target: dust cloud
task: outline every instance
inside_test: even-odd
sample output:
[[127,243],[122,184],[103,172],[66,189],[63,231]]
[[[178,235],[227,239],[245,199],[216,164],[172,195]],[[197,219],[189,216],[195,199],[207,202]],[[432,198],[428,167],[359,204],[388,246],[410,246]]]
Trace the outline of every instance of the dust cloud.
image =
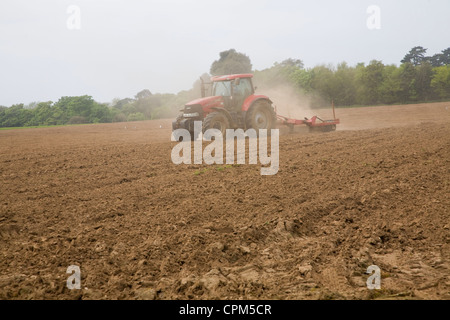
[[262,94],[267,96],[271,99],[276,110],[277,114],[290,118],[302,119],[305,117],[310,117],[314,115],[314,113],[311,108],[312,104],[312,99],[305,94],[301,93],[298,89],[291,85],[286,83],[282,83],[272,86],[259,85],[255,94]]

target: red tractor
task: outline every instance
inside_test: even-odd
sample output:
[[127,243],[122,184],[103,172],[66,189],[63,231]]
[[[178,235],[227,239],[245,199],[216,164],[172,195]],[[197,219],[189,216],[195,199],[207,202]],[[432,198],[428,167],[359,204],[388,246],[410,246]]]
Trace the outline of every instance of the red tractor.
[[[207,91],[202,80],[202,98],[187,103],[181,111],[182,112],[172,124],[173,131],[177,129],[185,129],[189,131],[192,140],[196,140],[199,133],[194,131],[194,121],[202,121],[202,132],[212,128],[220,130],[225,137],[226,133],[226,129],[236,129],[240,128],[246,130],[252,128],[258,133],[260,129],[267,129],[270,135],[270,129],[276,128],[277,123],[288,126],[292,132],[295,125],[307,125],[311,131],[319,131],[323,132],[334,131],[339,123],[339,119],[325,120],[315,116],[310,119],[306,118],[304,120],[290,119],[281,115],[277,115],[272,105],[272,101],[266,95],[256,95],[252,80],[253,74],[235,74],[233,75],[216,76],[211,78],[210,96],[207,96]],[[333,105],[333,115],[334,113],[334,103]]]
[[194,121],[203,121],[203,126],[202,131],[204,132],[209,129],[214,128],[220,130],[225,137],[226,129],[236,129],[241,128],[245,130],[251,128],[255,129],[258,133],[258,129],[272,129],[276,127],[277,121],[277,116],[272,106],[272,102],[267,96],[261,95],[255,95],[255,91],[252,81],[253,74],[233,74],[235,75],[216,76],[211,78],[212,83],[211,92],[211,96],[207,96],[204,83],[202,81],[202,98],[190,102],[185,105],[183,111],[172,124],[172,129],[187,129],[190,133],[193,140],[197,138],[194,134]]

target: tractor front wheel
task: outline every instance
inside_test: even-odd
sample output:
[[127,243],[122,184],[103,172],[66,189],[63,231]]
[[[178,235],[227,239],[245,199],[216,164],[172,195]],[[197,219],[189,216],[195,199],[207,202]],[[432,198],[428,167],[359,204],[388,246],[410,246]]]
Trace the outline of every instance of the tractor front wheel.
[[227,136],[226,135],[226,129],[230,128],[230,124],[229,120],[226,115],[221,112],[213,112],[209,114],[208,114],[204,120],[203,125],[203,134],[206,130],[211,129],[217,129],[221,132],[223,137]]

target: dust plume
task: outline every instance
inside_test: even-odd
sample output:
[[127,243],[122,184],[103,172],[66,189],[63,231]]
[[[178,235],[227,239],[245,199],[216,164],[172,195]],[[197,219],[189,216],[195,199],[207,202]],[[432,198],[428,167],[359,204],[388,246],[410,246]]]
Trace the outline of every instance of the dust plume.
[[277,114],[290,118],[300,119],[309,118],[313,116],[318,112],[312,108],[318,105],[317,97],[303,93],[300,89],[289,83],[278,83],[274,85],[269,85],[263,84],[257,86],[256,94],[262,94],[268,96],[273,102],[273,104],[276,109]]

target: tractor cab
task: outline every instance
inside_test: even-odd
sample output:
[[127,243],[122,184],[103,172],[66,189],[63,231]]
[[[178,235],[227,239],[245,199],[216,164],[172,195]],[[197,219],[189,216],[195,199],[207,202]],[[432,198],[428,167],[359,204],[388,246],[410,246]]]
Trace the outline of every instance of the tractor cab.
[[[212,77],[210,85],[212,85],[211,96],[217,97],[221,97],[223,100],[225,108],[234,111],[239,111],[241,107],[244,102],[250,95],[254,94],[254,90],[251,78],[254,75],[248,74],[239,74],[235,75],[231,75]],[[202,81],[202,87],[203,97],[207,96],[205,95],[206,91],[204,88],[205,85]]]
[[[250,75],[233,75],[234,76],[220,77],[212,77],[213,90],[212,95],[215,96],[232,96],[236,94],[240,94],[248,96],[254,93],[254,91]],[[243,76],[248,76],[244,78]]]

